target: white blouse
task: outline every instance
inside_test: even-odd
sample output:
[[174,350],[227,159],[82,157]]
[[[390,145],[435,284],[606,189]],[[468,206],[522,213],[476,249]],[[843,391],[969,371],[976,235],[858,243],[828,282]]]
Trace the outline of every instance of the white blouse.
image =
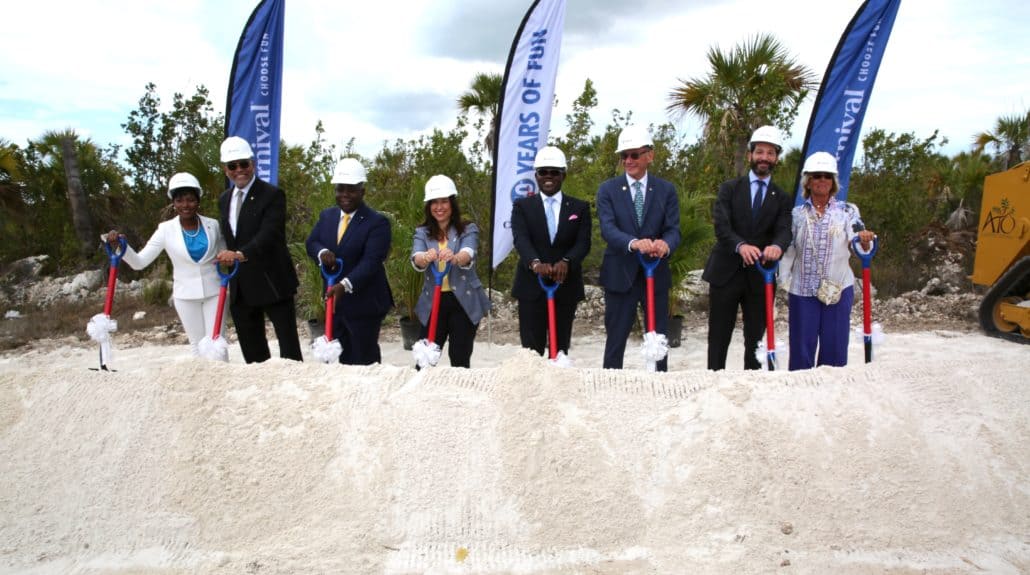
[[821,281],[824,277],[844,288],[853,286],[854,275],[849,264],[852,242],[857,233],[865,229],[856,205],[831,197],[821,217],[809,199],[792,210],[792,224],[793,240],[780,263],[779,284],[793,294],[808,297],[815,297]]

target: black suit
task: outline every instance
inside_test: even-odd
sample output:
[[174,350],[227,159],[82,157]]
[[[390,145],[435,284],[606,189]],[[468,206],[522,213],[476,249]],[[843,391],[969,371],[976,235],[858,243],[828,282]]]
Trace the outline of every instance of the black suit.
[[756,220],[752,215],[752,188],[750,174],[721,183],[713,211],[716,241],[701,277],[710,284],[708,352],[708,369],[716,370],[725,369],[727,352],[737,315],[738,306],[742,309],[744,326],[744,369],[760,369],[760,364],[755,356],[755,351],[765,329],[765,299],[764,276],[754,265],[745,267],[743,259],[736,251],[739,244],[750,244],[762,250],[768,245],[776,245],[785,251],[791,242],[791,213],[794,198],[770,181]]
[[244,198],[234,234],[229,222],[229,211],[235,187],[230,187],[219,197],[220,225],[228,249],[242,252],[246,260],[240,263],[238,272],[230,283],[230,309],[246,363],[259,362],[270,359],[270,352],[265,334],[265,315],[271,321],[279,340],[280,357],[302,361],[301,350],[297,331],[294,298],[299,282],[285,240],[286,199],[282,190],[255,177],[248,193]]
[[537,194],[516,201],[512,208],[511,225],[514,247],[520,256],[511,293],[518,301],[521,345],[543,355],[547,346],[548,315],[546,294],[539,284],[536,274],[532,272],[533,260],[552,265],[565,259],[568,263],[568,272],[564,282],[555,292],[556,330],[555,339],[559,350],[568,353],[576,307],[586,297],[582,275],[582,261],[589,254],[591,243],[591,217],[588,203],[563,193],[554,242],[550,239],[544,207],[544,194]]

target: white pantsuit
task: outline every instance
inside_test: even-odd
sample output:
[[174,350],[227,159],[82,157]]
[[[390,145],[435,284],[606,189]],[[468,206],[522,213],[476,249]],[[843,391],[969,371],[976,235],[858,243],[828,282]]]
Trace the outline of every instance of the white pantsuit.
[[[197,346],[199,341],[212,333],[216,316],[220,282],[215,266],[216,256],[226,245],[220,231],[218,220],[199,215],[201,224],[208,240],[208,249],[198,263],[194,261],[187,250],[179,217],[177,216],[161,223],[143,248],[138,253],[128,246],[122,259],[135,270],[141,270],[148,266],[163,252],[167,253],[173,268],[173,283],[172,294],[175,306],[194,353],[197,354]],[[223,338],[228,315],[223,310],[222,334]]]

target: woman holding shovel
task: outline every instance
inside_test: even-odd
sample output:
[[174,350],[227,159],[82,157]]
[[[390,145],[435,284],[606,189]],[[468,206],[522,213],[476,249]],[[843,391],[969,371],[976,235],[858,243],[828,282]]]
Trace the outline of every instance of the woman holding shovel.
[[[193,175],[184,172],[173,175],[169,180],[167,193],[176,217],[163,221],[139,253],[127,245],[122,259],[135,270],[145,269],[163,252],[167,253],[173,267],[173,280],[172,295],[174,304],[190,343],[194,355],[198,355],[198,343],[213,332],[218,308],[220,279],[214,264],[217,254],[225,248],[225,241],[221,234],[217,220],[199,214],[199,203],[203,193],[199,182]],[[113,248],[119,245],[119,238],[125,236],[112,229],[104,238]],[[222,338],[225,332],[222,323]]]
[[831,153],[815,152],[806,159],[802,172],[801,187],[805,202],[792,210],[793,242],[786,252],[780,266],[780,285],[789,289],[789,370],[808,369],[818,365],[846,366],[851,312],[854,296],[854,276],[849,264],[853,239],[857,236],[860,250],[864,253],[870,251],[875,235],[864,227],[857,206],[834,198],[839,190],[837,162]]
[[426,339],[429,331],[437,280],[430,266],[435,266],[438,273],[450,266],[448,271],[442,278],[435,333],[432,342],[441,348],[450,339],[448,354],[451,367],[469,367],[479,322],[490,308],[490,302],[474,269],[474,259],[478,243],[478,227],[474,223],[462,221],[455,183],[446,175],[434,175],[425,185],[424,206],[425,220],[415,231],[411,259],[413,267],[425,275],[423,289],[416,306],[416,312],[422,325],[421,338]]

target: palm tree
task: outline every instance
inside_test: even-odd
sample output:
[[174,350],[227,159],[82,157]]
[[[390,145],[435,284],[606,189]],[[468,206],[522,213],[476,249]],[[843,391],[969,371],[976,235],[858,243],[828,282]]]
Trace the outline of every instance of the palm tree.
[[717,47],[710,48],[707,56],[711,69],[705,78],[684,80],[669,93],[667,111],[676,119],[691,113],[704,121],[704,140],[732,154],[735,171],[740,175],[744,170],[748,139],[752,131],[762,125],[772,124],[787,132],[798,112],[799,107],[811,90],[817,86],[814,74],[804,66],[797,64],[780,42],[770,35],[760,34],[735,47],[732,51],[724,52]]
[[76,149],[76,138],[72,135],[68,135],[61,138],[61,154],[65,172],[68,198],[73,227],[80,242],[80,252],[84,259],[88,258],[94,248],[93,228],[82,184],[78,155]]
[[1005,158],[1005,168],[1009,168],[1018,164],[1022,161],[1022,148],[1030,143],[1030,110],[1022,115],[1015,114],[998,118],[993,132],[985,131],[974,136],[973,147],[974,153],[982,153],[988,145],[993,146],[998,155],[998,159]]
[[[18,147],[6,140],[0,138],[0,237],[6,238],[8,233],[14,234],[13,226],[28,219],[29,210],[22,195],[23,177]],[[6,255],[6,250],[0,250],[0,254]]]
[[484,143],[491,158],[494,146],[497,120],[496,116],[501,98],[503,79],[502,75],[491,73],[477,73],[472,81],[469,90],[460,95],[457,101],[459,110],[466,113],[473,111],[483,117],[486,124],[490,127]]

